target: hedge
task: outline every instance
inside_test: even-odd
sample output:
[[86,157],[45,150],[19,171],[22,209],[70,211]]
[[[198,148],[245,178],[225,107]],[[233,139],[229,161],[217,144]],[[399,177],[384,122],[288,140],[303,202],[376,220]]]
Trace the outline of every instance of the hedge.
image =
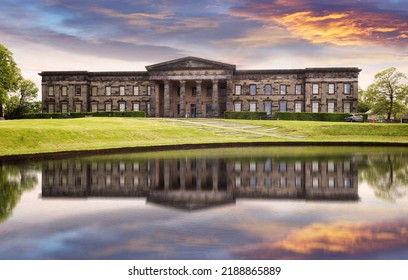
[[254,112],[244,111],[240,112],[230,111],[226,111],[224,114],[224,118],[227,119],[252,119],[254,120],[267,119],[267,113],[265,112]]
[[[323,121],[336,122],[340,122],[344,121],[346,117],[350,116],[350,114],[348,113],[317,113],[305,112],[301,113],[287,112],[274,112],[273,114],[273,118],[279,120],[289,120],[312,121]],[[364,121],[367,121],[368,115],[366,114],[361,114],[363,117]]]
[[129,111],[125,112],[113,111],[111,112],[89,112],[67,113],[41,113],[25,114],[24,113],[23,118],[28,119],[48,119],[52,118],[57,119],[68,118],[72,118],[95,117],[145,117],[145,113],[142,111]]

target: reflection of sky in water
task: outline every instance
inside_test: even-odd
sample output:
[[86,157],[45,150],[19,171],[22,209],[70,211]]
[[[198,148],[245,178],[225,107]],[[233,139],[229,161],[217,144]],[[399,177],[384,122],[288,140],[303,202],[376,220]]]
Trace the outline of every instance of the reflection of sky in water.
[[328,258],[355,259],[398,258],[407,259],[408,233],[407,208],[400,205],[407,205],[407,199],[403,198],[395,204],[380,201],[369,195],[373,192],[363,183],[359,189],[362,202],[319,202],[260,200],[239,200],[236,205],[230,205],[197,212],[186,212],[148,204],[142,199],[92,199],[86,200],[40,199],[41,188],[37,188],[24,194],[21,202],[14,211],[13,218],[0,225],[0,256],[4,259],[224,259],[257,258],[266,259],[305,258],[320,259]]
[[[236,203],[190,212],[147,203],[145,198],[91,198],[85,199],[67,198],[41,198],[42,189],[39,184],[33,189],[22,193],[21,200],[14,208],[11,217],[0,225],[0,259],[408,259],[408,196],[399,198],[393,203],[377,198],[372,188],[360,180],[358,191],[359,201],[330,201],[259,199],[238,198]],[[42,182],[40,173],[38,182]]]

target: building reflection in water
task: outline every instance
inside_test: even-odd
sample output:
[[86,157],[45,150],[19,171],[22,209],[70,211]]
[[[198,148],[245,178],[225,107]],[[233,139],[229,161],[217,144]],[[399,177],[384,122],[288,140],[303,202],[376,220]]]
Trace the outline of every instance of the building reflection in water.
[[268,157],[260,158],[185,158],[136,160],[96,159],[92,161],[78,160],[49,161],[42,167],[42,197],[75,197],[79,198],[94,197],[146,197],[147,201],[157,204],[191,210],[232,203],[241,198],[289,199],[358,201],[358,173],[356,161],[350,156],[334,159],[321,159],[317,160],[305,159],[298,160]]

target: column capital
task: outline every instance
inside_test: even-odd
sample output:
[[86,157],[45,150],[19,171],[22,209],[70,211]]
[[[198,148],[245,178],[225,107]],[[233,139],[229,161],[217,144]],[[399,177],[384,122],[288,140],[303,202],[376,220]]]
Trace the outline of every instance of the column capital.
[[202,80],[197,80],[195,81],[197,85],[201,85],[202,84]]
[[186,82],[186,80],[179,80],[181,86],[185,86]]
[[218,84],[218,81],[220,81],[216,78],[212,78],[211,80],[213,84]]

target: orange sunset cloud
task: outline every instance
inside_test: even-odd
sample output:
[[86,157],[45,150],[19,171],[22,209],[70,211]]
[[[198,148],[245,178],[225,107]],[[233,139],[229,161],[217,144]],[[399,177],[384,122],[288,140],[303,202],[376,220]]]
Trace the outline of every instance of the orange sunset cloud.
[[399,247],[408,245],[408,223],[400,223],[396,222],[364,224],[346,223],[336,222],[329,224],[313,224],[304,228],[294,231],[285,238],[276,242],[260,243],[242,248],[235,249],[234,253],[253,259],[320,259],[319,255],[335,255],[346,258],[349,256],[362,255],[369,253],[381,252],[395,249]]

